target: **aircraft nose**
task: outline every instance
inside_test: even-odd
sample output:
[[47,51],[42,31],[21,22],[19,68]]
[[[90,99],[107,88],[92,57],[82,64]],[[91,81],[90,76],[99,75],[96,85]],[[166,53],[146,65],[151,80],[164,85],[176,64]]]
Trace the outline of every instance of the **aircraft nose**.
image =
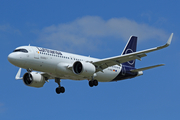
[[16,60],[16,58],[15,54],[12,53],[8,55],[8,61],[13,64]]
[[19,67],[23,67],[21,66],[24,65],[25,62],[23,58],[22,60],[22,55],[19,53],[10,53],[8,56],[8,61],[12,64]]
[[13,58],[12,54],[9,54],[8,57],[8,61],[11,62]]

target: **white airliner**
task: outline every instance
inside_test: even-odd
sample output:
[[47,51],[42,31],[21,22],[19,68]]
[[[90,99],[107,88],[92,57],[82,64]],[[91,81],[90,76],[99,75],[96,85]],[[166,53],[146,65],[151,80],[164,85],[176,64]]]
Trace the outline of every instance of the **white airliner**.
[[[8,58],[9,62],[18,67],[20,67],[15,79],[22,79],[25,85],[38,88],[43,86],[50,79],[55,79],[55,82],[59,85],[56,89],[56,93],[60,94],[65,92],[65,88],[60,85],[61,79],[82,80],[89,80],[89,87],[97,86],[99,82],[108,82],[122,80],[136,77],[137,76],[143,75],[143,71],[146,70],[165,65],[161,64],[143,68],[137,69],[135,67],[135,59],[141,60],[141,58],[147,56],[146,53],[152,52],[169,46],[173,36],[173,32],[165,45],[149,49],[136,52],[137,41],[137,37],[131,36],[121,55],[113,57],[103,59],[99,59],[68,53],[55,50],[47,49],[39,47],[31,46],[23,46],[16,48],[13,52],[9,54]],[[24,74],[23,77],[20,77],[21,72],[21,68],[27,69],[27,73]],[[37,71],[41,72],[32,72],[32,70]]]

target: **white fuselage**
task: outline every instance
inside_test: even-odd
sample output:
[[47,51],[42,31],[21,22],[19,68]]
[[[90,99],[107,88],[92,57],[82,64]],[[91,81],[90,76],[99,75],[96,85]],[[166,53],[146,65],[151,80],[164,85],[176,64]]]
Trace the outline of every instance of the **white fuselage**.
[[[46,49],[38,47],[30,46],[22,46],[15,49],[25,49],[29,52],[13,52],[8,56],[8,60],[13,64],[18,67],[26,69],[32,69],[36,71],[44,72],[55,78],[66,79],[76,80],[80,80],[91,79],[91,78],[84,77],[79,75],[77,75],[71,70],[72,66],[76,61],[87,62],[94,62],[99,60],[99,59],[83,56],[69,53],[57,51],[55,50]],[[119,74],[121,70],[121,66],[115,65],[116,66],[109,67],[101,71],[94,74],[94,79],[96,79],[100,82],[107,82],[111,81]]]
[[[168,47],[172,40],[173,32],[165,45],[160,46],[136,52],[137,40],[137,36],[131,36],[126,45],[121,55],[103,59],[99,59],[78,55],[44,48],[32,46],[23,46],[16,48],[13,52],[9,54],[8,58],[9,62],[18,67],[20,67],[16,75],[15,79],[17,80],[22,79],[25,85],[38,88],[43,86],[48,79],[54,79],[58,86],[56,89],[56,94],[64,93],[65,89],[60,83],[61,79],[82,80],[89,80],[89,87],[97,86],[99,82],[106,82],[115,81],[133,78],[138,76],[143,75],[143,71],[165,65],[161,64],[137,69],[135,67],[135,59],[141,60],[141,58],[147,56],[146,53],[152,52],[158,50]],[[21,78],[21,68],[27,69],[27,73],[25,73]],[[35,72],[39,70],[41,72]]]

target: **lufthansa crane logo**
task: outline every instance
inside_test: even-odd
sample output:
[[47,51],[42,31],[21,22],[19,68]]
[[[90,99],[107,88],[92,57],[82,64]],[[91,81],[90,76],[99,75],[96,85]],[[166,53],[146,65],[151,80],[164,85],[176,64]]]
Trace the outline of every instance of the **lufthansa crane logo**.
[[[125,53],[126,54],[133,53],[133,50],[131,49],[127,49]],[[131,60],[133,61],[128,61],[129,64],[132,65],[134,64],[135,60]]]

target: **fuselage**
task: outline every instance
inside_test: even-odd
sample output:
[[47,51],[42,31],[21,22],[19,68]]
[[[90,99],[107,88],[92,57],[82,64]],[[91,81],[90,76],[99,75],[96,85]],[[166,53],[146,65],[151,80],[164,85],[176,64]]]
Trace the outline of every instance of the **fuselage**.
[[[29,46],[23,46],[15,49],[8,57],[9,62],[18,67],[26,69],[31,69],[37,71],[44,72],[55,78],[66,79],[76,80],[80,80],[91,79],[83,76],[79,76],[75,74],[74,73],[71,68],[72,68],[73,63],[77,61],[86,62],[94,62],[100,60],[95,58],[78,55],[60,51],[42,48],[41,47]],[[96,79],[100,82],[105,82],[121,80],[123,79],[130,78],[137,76],[137,73],[128,73],[128,68],[125,67],[121,65],[116,65],[107,68],[94,74],[94,79]]]
[[[22,79],[25,85],[38,88],[43,86],[48,79],[54,79],[58,86],[56,89],[56,94],[64,93],[65,89],[60,83],[61,79],[82,80],[89,80],[89,87],[97,86],[99,82],[106,82],[122,80],[136,77],[137,76],[143,75],[143,71],[146,70],[162,66],[165,64],[160,64],[152,66],[135,69],[135,59],[141,60],[141,58],[147,56],[146,53],[152,52],[158,50],[168,47],[172,40],[173,32],[165,45],[160,46],[136,52],[137,40],[137,36],[131,36],[128,41],[121,55],[113,57],[103,59],[99,59],[80,55],[73,54],[65,52],[54,50],[39,47],[31,46],[23,46],[16,48],[13,52],[9,54],[8,58],[9,62],[18,67],[20,67],[16,75],[15,79],[18,80]],[[21,78],[21,68],[27,69],[27,73],[25,73]]]
[[[48,79],[54,79],[58,86],[56,89],[56,94],[64,93],[65,89],[60,83],[61,79],[82,80],[89,80],[89,87],[97,86],[99,82],[106,82],[122,80],[136,77],[137,76],[143,75],[143,71],[161,66],[164,66],[164,64],[160,64],[152,66],[135,69],[135,59],[141,60],[141,58],[147,56],[146,53],[152,52],[158,50],[168,47],[172,40],[173,32],[165,45],[160,46],[136,52],[137,40],[137,36],[131,36],[126,45],[121,55],[113,57],[103,59],[99,59],[80,55],[73,54],[65,52],[54,50],[39,47],[31,46],[23,46],[16,48],[13,52],[9,54],[8,58],[9,62],[18,67],[20,67],[16,75],[15,79],[22,79],[25,85],[38,88],[43,86]],[[21,78],[21,68],[27,69],[27,73],[25,73]]]

